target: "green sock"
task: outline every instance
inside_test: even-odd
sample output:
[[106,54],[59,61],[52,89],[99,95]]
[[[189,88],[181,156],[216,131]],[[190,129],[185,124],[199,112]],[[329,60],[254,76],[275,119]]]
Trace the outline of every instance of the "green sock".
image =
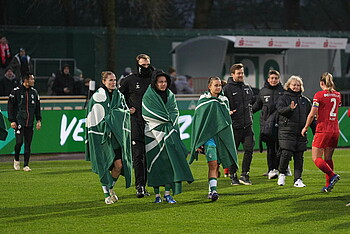
[[156,194],[160,194],[160,191],[159,186],[157,187],[153,187],[155,195]]
[[210,179],[209,177],[209,183],[211,192],[215,190],[216,192],[217,188],[217,178],[215,178],[211,177]]
[[113,180],[111,189],[114,187],[118,179],[119,178],[116,178],[112,177]]

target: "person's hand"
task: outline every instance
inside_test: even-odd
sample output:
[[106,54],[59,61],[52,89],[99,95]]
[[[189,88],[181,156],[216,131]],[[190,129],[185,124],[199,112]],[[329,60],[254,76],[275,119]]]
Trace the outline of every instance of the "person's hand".
[[41,128],[41,121],[37,121],[36,128],[38,130],[42,129]]
[[292,100],[290,106],[293,111],[297,106],[299,104],[295,104],[294,100],[293,102]]
[[70,91],[70,89],[66,87],[63,89],[64,93],[69,93]]
[[202,154],[205,152],[203,151],[204,147],[202,146],[201,146],[195,150],[197,151],[197,152]]
[[236,108],[235,110],[232,110],[228,113],[231,115],[237,111]]
[[11,128],[16,129],[17,127],[17,126],[16,122],[11,122]]
[[304,127],[301,132],[301,135],[304,136],[305,136],[305,135],[307,132],[307,128]]
[[128,110],[130,110],[130,114],[134,114],[136,112],[136,108],[132,107]]

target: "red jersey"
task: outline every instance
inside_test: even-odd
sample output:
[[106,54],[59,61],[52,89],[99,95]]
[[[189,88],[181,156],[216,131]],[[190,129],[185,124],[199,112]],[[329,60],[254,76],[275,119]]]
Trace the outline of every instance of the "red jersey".
[[318,108],[318,112],[316,132],[331,133],[339,133],[338,116],[338,108],[341,104],[341,95],[339,92],[333,91],[335,92],[329,92],[328,90],[324,90],[316,93],[313,100],[313,107],[314,107]]

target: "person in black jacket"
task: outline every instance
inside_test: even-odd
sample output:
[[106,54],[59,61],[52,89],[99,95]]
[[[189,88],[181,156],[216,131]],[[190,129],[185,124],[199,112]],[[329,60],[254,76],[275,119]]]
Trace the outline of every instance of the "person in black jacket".
[[150,65],[150,57],[145,54],[140,54],[136,57],[137,67],[137,73],[129,75],[121,80],[119,90],[125,97],[126,102],[130,110],[131,118],[131,131],[132,145],[133,165],[135,173],[135,178],[136,194],[139,199],[145,196],[150,194],[145,190],[146,180],[146,168],[145,145],[145,135],[144,131],[145,127],[145,123],[142,114],[142,98],[146,90],[151,82],[151,75],[155,68]]
[[5,72],[4,76],[0,79],[0,96],[9,96],[9,95],[14,88],[20,85],[20,81],[18,77],[14,74],[13,69],[10,67],[8,67],[5,71]]
[[252,127],[252,112],[253,92],[250,85],[244,83],[244,68],[243,64],[235,64],[231,66],[230,70],[232,77],[229,78],[227,84],[224,88],[224,95],[228,98],[230,106],[230,111],[232,122],[236,147],[238,148],[241,142],[243,144],[244,154],[242,164],[242,173],[239,181],[236,173],[237,169],[231,166],[229,169],[231,177],[231,185],[239,185],[239,183],[246,185],[250,185],[252,184],[249,178],[250,167],[253,155],[254,143],[254,135]]
[[294,187],[306,187],[302,180],[303,164],[304,160],[303,155],[307,148],[307,135],[302,136],[301,132],[306,122],[307,117],[311,109],[311,101],[301,93],[304,91],[302,79],[298,76],[291,76],[285,84],[284,89],[286,90],[283,96],[279,98],[276,106],[279,113],[278,135],[278,139],[281,152],[279,167],[279,175],[277,184],[281,186],[285,185],[285,178],[289,162],[293,156],[294,162]]
[[56,75],[56,76],[53,83],[52,89],[56,95],[74,95],[75,87],[75,82],[73,76],[71,76],[70,71],[69,65],[67,64],[65,64],[62,68],[61,72],[57,74]]
[[11,123],[11,127],[15,130],[16,142],[15,149],[14,170],[20,170],[19,154],[24,141],[24,160],[23,171],[31,171],[29,166],[30,150],[33,134],[34,117],[37,120],[36,129],[40,131],[41,125],[41,120],[40,99],[36,89],[33,88],[35,80],[34,75],[26,72],[22,78],[23,80],[23,84],[13,89],[13,90],[9,96],[8,105],[8,119]]
[[277,136],[278,132],[278,124],[276,104],[278,100],[283,94],[284,90],[280,81],[280,73],[275,70],[269,70],[268,77],[263,88],[260,91],[256,101],[253,106],[253,114],[261,109],[260,120],[260,140],[259,144],[260,152],[262,152],[262,141],[266,143],[267,149],[268,178],[269,179],[274,179],[278,177],[278,173],[279,157],[277,152],[279,148]]

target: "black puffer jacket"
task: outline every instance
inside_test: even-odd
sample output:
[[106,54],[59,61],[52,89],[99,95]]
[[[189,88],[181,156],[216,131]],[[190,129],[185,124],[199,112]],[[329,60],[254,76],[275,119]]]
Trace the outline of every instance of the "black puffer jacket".
[[[265,128],[266,122],[267,121],[273,121],[271,122],[273,123],[267,123],[267,124],[272,126],[276,123],[273,122],[274,121],[277,119],[272,116],[276,111],[277,113],[276,105],[279,98],[283,95],[284,91],[283,87],[282,86],[280,82],[276,86],[272,86],[266,81],[264,86],[260,91],[256,100],[252,108],[253,112],[254,113],[260,110],[261,110],[260,119],[260,132],[263,133]],[[272,135],[274,133],[273,132],[269,133],[273,136],[274,139],[277,139],[277,134],[276,136]]]
[[[279,125],[278,136],[279,144],[281,149],[289,150],[295,152],[305,151],[307,148],[307,137],[300,134],[304,126],[308,115],[311,109],[311,103],[309,99],[301,94],[301,92],[293,92],[292,90],[288,89],[281,98],[277,101],[277,109],[279,113]],[[290,105],[292,101],[298,106],[293,110],[291,109]]]
[[228,98],[230,106],[230,110],[236,110],[231,116],[233,129],[241,129],[249,127],[252,125],[252,104],[254,96],[251,87],[243,82],[237,82],[233,81],[232,77],[230,77],[226,86],[224,86],[224,95]]

